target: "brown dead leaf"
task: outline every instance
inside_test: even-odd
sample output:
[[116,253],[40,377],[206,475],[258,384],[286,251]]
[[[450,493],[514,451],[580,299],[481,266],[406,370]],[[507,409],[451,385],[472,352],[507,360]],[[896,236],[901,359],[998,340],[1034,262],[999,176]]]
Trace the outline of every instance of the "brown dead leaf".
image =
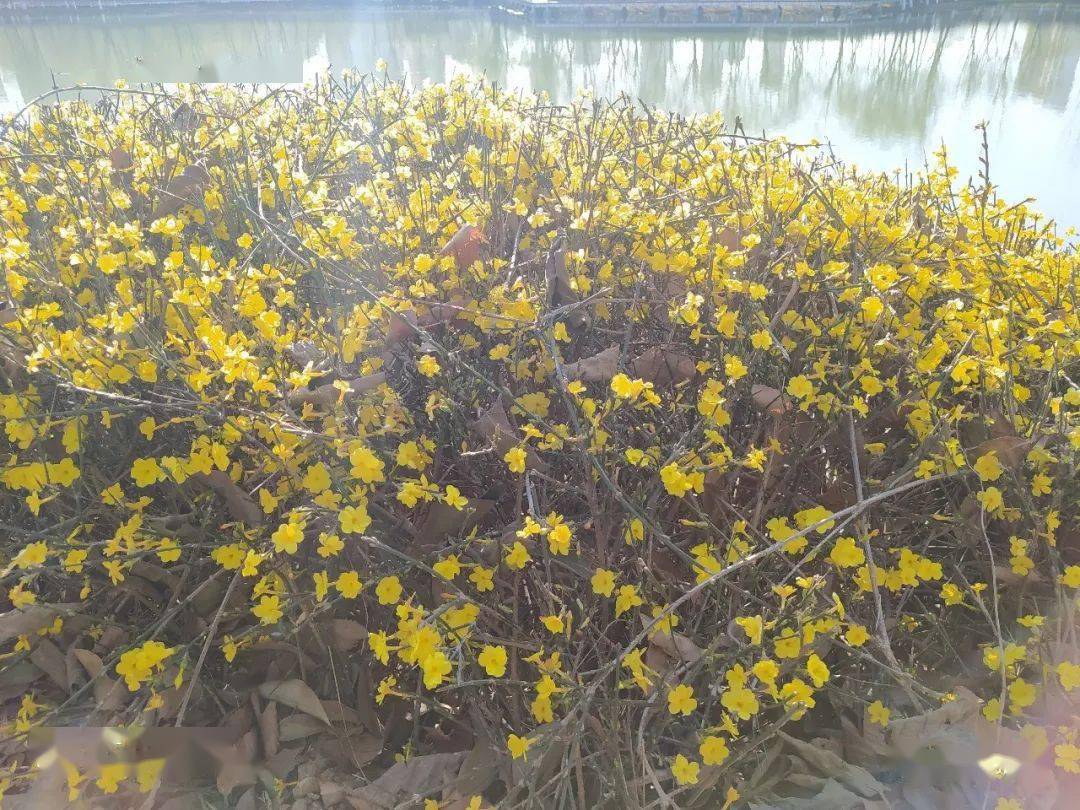
[[348,652],[367,640],[368,632],[365,627],[355,620],[341,619],[334,619],[331,624],[331,642],[334,649],[339,652]]
[[[677,662],[693,664],[700,660],[704,651],[685,635],[678,633],[670,635],[666,632],[658,630],[650,636],[649,641],[661,650],[668,656]],[[647,626],[650,619],[642,614],[641,619],[643,626]]]
[[438,792],[449,786],[458,773],[466,752],[456,752],[413,757],[407,761],[397,763],[378,778],[364,787],[346,792],[345,800],[356,810],[391,810],[401,806],[407,797],[421,796]]
[[979,717],[980,703],[978,698],[964,687],[958,686],[955,690],[956,698],[925,714],[891,721],[887,729],[887,742],[901,757],[910,758],[922,749],[933,746],[949,763],[956,765],[971,765],[977,758],[977,746],[971,723]]
[[781,731],[779,735],[807,765],[824,776],[834,779],[860,796],[866,798],[874,798],[882,795],[885,791],[885,787],[865,769],[847,762],[841,757],[823,745],[817,745],[799,740]]
[[481,245],[487,241],[481,229],[474,225],[467,224],[462,226],[440,251],[440,255],[448,255],[453,256],[459,270],[463,270],[472,265],[479,257]]
[[30,654],[30,660],[63,690],[68,693],[72,687],[68,677],[68,670],[64,655],[49,639],[43,638],[38,640]]
[[774,416],[779,416],[793,408],[793,404],[790,398],[777,389],[766,385],[756,384],[751,388],[754,407],[759,410]]
[[658,387],[672,387],[693,378],[696,373],[696,365],[692,358],[684,354],[658,347],[648,349],[629,363],[632,376],[651,382]]
[[277,705],[276,701],[269,701],[266,707],[258,716],[258,721],[264,757],[269,758],[273,757],[279,750],[279,731]]
[[441,544],[447,537],[456,536],[468,531],[484,519],[495,505],[494,501],[483,499],[468,499],[466,506],[459,510],[440,501],[432,502],[418,530],[415,543],[422,548],[430,548]]
[[0,642],[8,641],[22,635],[32,636],[42,629],[52,624],[59,615],[74,606],[66,604],[49,605],[45,604],[35,604],[20,610],[16,609],[0,615]]
[[153,219],[169,216],[180,210],[183,206],[195,203],[197,195],[210,181],[211,177],[206,168],[198,164],[192,164],[187,167],[178,175],[169,180],[162,190],[162,194],[157,206],[152,215]]
[[320,733],[329,731],[329,727],[318,719],[302,712],[296,712],[281,720],[279,726],[278,738],[280,742],[290,742]]
[[104,711],[116,711],[122,708],[125,702],[125,696],[128,692],[125,685],[119,680],[114,679],[103,673],[104,665],[100,657],[91,651],[74,647],[72,651],[74,656],[94,681],[93,690],[100,709]]
[[215,470],[208,474],[198,473],[191,477],[204,484],[225,500],[227,507],[232,518],[236,521],[251,527],[261,526],[264,516],[261,508],[251,496],[237,485],[224,471]]
[[[304,405],[310,404],[323,410],[330,410],[341,400],[348,400],[356,397],[363,393],[377,388],[386,382],[386,375],[382,371],[373,374],[318,386],[313,389],[301,389],[291,392],[288,396],[288,405],[295,409],[302,409]],[[347,387],[347,391],[341,388],[342,383]]]
[[726,226],[717,236],[716,241],[727,250],[731,252],[742,250],[741,238],[735,229]]
[[1024,439],[1017,436],[999,436],[982,442],[967,452],[968,457],[973,461],[990,452],[995,452],[998,459],[1004,467],[1016,469],[1022,465],[1028,452],[1035,443],[1033,439]]
[[[510,449],[518,445],[517,432],[511,424],[500,395],[495,400],[490,408],[476,420],[470,424],[470,429],[482,438],[491,442],[496,453],[501,457]],[[532,448],[526,447],[526,467],[543,472],[547,470],[548,466]]]
[[563,372],[568,380],[579,380],[587,382],[607,382],[617,373],[620,350],[616,344],[595,355],[563,366]]
[[328,725],[330,721],[324,708],[316,694],[304,681],[297,679],[269,681],[259,686],[258,691],[259,695],[266,699],[275,701],[299,710],[319,719]]

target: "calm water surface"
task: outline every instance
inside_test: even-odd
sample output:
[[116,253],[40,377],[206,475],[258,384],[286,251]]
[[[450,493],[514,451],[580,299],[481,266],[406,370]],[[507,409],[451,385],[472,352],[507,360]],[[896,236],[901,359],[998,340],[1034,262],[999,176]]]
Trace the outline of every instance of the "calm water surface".
[[111,84],[119,76],[131,81],[298,82],[328,67],[369,69],[384,57],[393,76],[442,81],[462,71],[484,73],[505,87],[548,91],[556,101],[568,101],[583,87],[602,95],[625,92],[660,109],[689,113],[720,109],[730,121],[739,115],[748,131],[829,140],[839,156],[870,170],[917,169],[943,141],[965,178],[977,170],[979,138],[973,127],[982,119],[989,123],[993,179],[1013,202],[1033,195],[1039,208],[1066,225],[1080,225],[1080,92],[1077,75],[1080,58],[1080,17],[1060,10],[1026,11],[993,10],[961,20],[940,18],[917,24],[817,30],[730,30],[546,29],[497,20],[486,12],[373,14],[338,6],[305,5],[291,10],[211,11],[157,17],[129,13],[27,23],[0,20],[0,111],[12,111],[57,83]]

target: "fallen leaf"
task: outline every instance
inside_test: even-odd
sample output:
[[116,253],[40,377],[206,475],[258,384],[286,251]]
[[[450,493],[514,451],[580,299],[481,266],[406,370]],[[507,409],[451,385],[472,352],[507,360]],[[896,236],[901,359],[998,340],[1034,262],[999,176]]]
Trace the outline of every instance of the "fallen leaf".
[[793,404],[789,397],[777,389],[766,385],[754,384],[751,390],[754,407],[773,416],[778,416],[792,409]]
[[65,692],[70,692],[71,686],[68,676],[68,671],[64,655],[49,639],[42,638],[38,640],[30,654],[29,659]]
[[[511,424],[500,395],[495,400],[490,408],[476,420],[470,424],[470,429],[482,438],[491,441],[495,452],[501,457],[510,449],[518,445],[517,432]],[[526,447],[526,468],[541,471],[546,471],[548,466],[531,447]]]
[[209,183],[211,176],[204,166],[193,164],[188,166],[178,175],[169,180],[165,186],[157,206],[152,215],[153,219],[169,216],[177,212],[184,206],[195,202],[197,193]]
[[[312,389],[299,389],[290,393],[288,397],[288,405],[295,409],[301,409],[304,405],[309,404],[324,410],[331,410],[340,399],[352,399],[367,391],[373,390],[386,382],[386,375],[382,371],[373,374],[342,381],[327,383]],[[344,392],[339,386],[343,383],[348,387]]]
[[462,226],[440,251],[440,255],[449,255],[453,256],[459,270],[463,270],[470,266],[478,259],[481,245],[485,243],[486,239],[481,229],[474,225],[468,224]]
[[278,736],[280,742],[290,742],[330,730],[329,726],[313,716],[300,712],[298,712],[280,720]]
[[299,710],[319,719],[328,725],[330,721],[320,700],[315,693],[304,681],[297,679],[269,681],[259,686],[258,693],[265,699],[272,700]]
[[236,484],[224,471],[215,470],[208,474],[198,473],[191,477],[204,484],[225,500],[227,507],[232,518],[236,521],[252,527],[256,527],[262,524],[264,517],[262,510],[253,498]]
[[901,757],[910,758],[924,748],[933,747],[949,762],[955,765],[970,765],[977,760],[977,743],[971,723],[979,716],[980,700],[965,687],[959,686],[954,690],[956,698],[925,714],[891,721],[887,728],[887,742]]
[[268,758],[272,757],[279,751],[279,730],[278,723],[277,702],[271,700],[258,716],[258,721],[264,756]]
[[365,810],[392,810],[401,806],[406,798],[436,793],[448,786],[457,775],[461,764],[466,755],[464,751],[412,757],[405,762],[397,763],[371,783],[359,789],[346,792],[345,800],[354,808]]
[[334,619],[331,623],[331,641],[334,649],[339,652],[346,652],[358,646],[367,639],[368,633],[367,629],[357,621],[345,619]]
[[614,345],[593,356],[563,366],[564,375],[569,380],[579,380],[587,382],[607,382],[617,373],[620,350],[618,345]]
[[864,798],[873,798],[881,796],[885,791],[885,787],[865,769],[847,762],[838,755],[824,746],[817,745],[799,740],[782,731],[778,734],[805,763],[823,775],[837,781]]
[[670,387],[694,378],[696,372],[696,366],[692,358],[684,354],[658,347],[652,347],[629,363],[632,376],[651,382],[658,387]]

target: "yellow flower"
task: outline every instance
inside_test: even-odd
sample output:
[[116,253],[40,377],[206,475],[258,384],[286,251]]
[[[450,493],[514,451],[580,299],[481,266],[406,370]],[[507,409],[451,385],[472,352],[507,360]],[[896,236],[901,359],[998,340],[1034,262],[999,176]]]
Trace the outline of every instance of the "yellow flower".
[[703,738],[699,746],[699,753],[703,762],[706,766],[720,765],[730,754],[726,741],[723,737],[710,735]]
[[43,540],[25,545],[15,556],[12,561],[16,568],[25,569],[38,566],[44,563],[48,554],[48,549],[47,545]]
[[362,588],[362,584],[356,571],[345,571],[340,574],[335,582],[335,587],[344,598],[353,599],[358,596]]
[[562,633],[565,629],[565,623],[562,618],[556,615],[549,615],[540,617],[540,620],[548,631],[553,634],[557,634]]
[[318,602],[324,601],[329,591],[329,576],[327,572],[322,571],[313,573],[313,579],[315,591],[315,597]]
[[815,652],[808,658],[806,667],[807,671],[817,688],[821,688],[828,680],[830,676],[830,672],[827,666]]
[[614,572],[601,568],[597,568],[591,579],[592,590],[595,594],[610,598],[614,590],[616,578]]
[[375,591],[380,605],[391,605],[395,604],[400,600],[403,590],[398,576],[388,576],[383,578],[377,583]]
[[799,375],[790,379],[786,387],[787,393],[796,398],[802,400],[809,400],[813,398],[815,394],[815,387],[811,381],[804,375]]
[[892,712],[887,708],[884,705],[879,699],[870,704],[867,711],[870,722],[877,724],[883,727],[887,726]]
[[696,761],[688,760],[684,755],[680,754],[674,758],[671,767],[671,772],[676,781],[680,785],[692,785],[698,783],[699,765]]
[[620,587],[617,594],[615,610],[617,618],[634,607],[640,606],[643,602],[639,594],[635,585],[628,584]]
[[252,609],[252,613],[258,618],[263,625],[268,625],[273,624],[282,618],[283,614],[280,603],[279,597],[275,595],[266,595],[261,598],[257,606]]
[[114,763],[104,764],[100,766],[100,774],[95,783],[101,790],[104,794],[111,794],[116,792],[120,783],[128,777],[129,773],[129,765],[125,762],[118,762]]
[[854,567],[862,565],[865,560],[865,555],[862,549],[857,546],[854,539],[850,537],[842,537],[837,540],[829,556],[830,561],[835,565],[839,567]]
[[1008,686],[1009,707],[1011,712],[1016,714],[1035,702],[1037,695],[1037,687],[1021,678],[1017,678]]
[[477,591],[483,593],[494,589],[494,584],[493,580],[494,574],[494,570],[480,566],[477,566],[469,576],[469,580],[476,587]]
[[452,555],[435,563],[432,567],[437,574],[447,580],[452,580],[460,573],[461,567],[460,563],[456,555]]
[[995,451],[990,451],[979,457],[973,466],[973,468],[981,480],[986,481],[995,481],[1001,476],[1003,469],[999,462]]
[[460,491],[456,486],[448,485],[445,491],[444,501],[450,506],[457,510],[463,510],[468,504],[468,500],[461,495]]
[[318,540],[318,545],[317,552],[319,556],[324,558],[337,555],[344,547],[344,543],[336,534],[320,533]]
[[1075,774],[1080,774],[1080,747],[1071,742],[1067,742],[1055,745],[1055,765],[1068,773]]
[[525,737],[520,737],[515,734],[510,734],[507,743],[508,747],[513,759],[526,758],[527,751],[533,741]]
[[850,626],[844,635],[844,639],[849,645],[857,647],[865,643],[870,637],[868,632],[864,626],[856,624]]
[[276,553],[282,553],[295,554],[298,548],[299,543],[303,540],[303,527],[300,523],[292,522],[288,522],[280,525],[274,532],[271,537]]
[[945,605],[949,606],[961,604],[963,602],[964,596],[959,587],[952,583],[945,583],[941,589],[941,596]]
[[685,716],[691,714],[696,708],[698,703],[694,696],[694,691],[692,687],[685,685],[679,685],[668,691],[668,709],[670,714],[675,715],[681,714]]
[[363,533],[370,525],[371,519],[365,506],[348,506],[342,509],[338,514],[339,524],[342,531],[346,533]]
[[521,570],[532,559],[525,546],[519,541],[515,541],[513,545],[506,553],[504,560],[508,568],[512,570]]
[[721,704],[742,720],[747,720],[758,712],[760,707],[757,698],[749,688],[738,686],[725,690],[721,697]]
[[423,375],[427,377],[434,377],[440,370],[440,366],[436,358],[428,354],[424,354],[417,362],[418,371]]
[[557,555],[565,555],[569,553],[572,536],[570,528],[565,523],[560,523],[550,530],[547,537],[550,553]]
[[747,617],[736,617],[735,622],[746,634],[750,644],[756,646],[760,645],[762,641],[763,631],[763,620],[761,615],[756,615]]
[[116,673],[124,678],[126,684],[130,691],[137,691],[142,682],[149,680],[154,674],[162,669],[165,661],[174,654],[174,650],[157,641],[147,641],[139,647],[124,652],[116,666]]
[[1066,567],[1064,573],[1060,579],[1061,583],[1067,587],[1076,589],[1080,589],[1080,565],[1071,565]]
[[520,447],[514,447],[507,451],[504,458],[510,471],[514,473],[524,473],[526,466],[526,460],[527,456],[525,450]]
[[477,660],[478,664],[483,667],[488,676],[493,677],[501,677],[505,674],[508,657],[505,648],[501,646],[485,645]]
[[164,479],[166,474],[160,468],[156,459],[152,458],[139,458],[133,462],[131,470],[131,476],[138,487],[143,488],[148,487]]

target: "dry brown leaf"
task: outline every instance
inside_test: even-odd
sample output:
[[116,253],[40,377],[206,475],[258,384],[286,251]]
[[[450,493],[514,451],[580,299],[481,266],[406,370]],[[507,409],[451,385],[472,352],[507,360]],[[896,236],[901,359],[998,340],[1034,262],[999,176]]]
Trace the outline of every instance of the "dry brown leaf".
[[684,354],[658,347],[648,349],[629,363],[632,376],[651,382],[657,387],[670,387],[692,379],[696,373],[696,365],[692,358]]
[[438,501],[431,504],[416,534],[416,545],[422,548],[430,548],[441,544],[447,537],[459,535],[467,531],[484,519],[495,505],[494,501],[483,499],[468,499],[466,506],[460,510]]
[[1034,439],[1025,439],[1015,436],[1000,436],[982,442],[967,452],[968,457],[973,461],[990,452],[995,452],[998,459],[1003,466],[1015,469],[1022,465],[1028,452],[1035,444]]
[[[340,401],[354,398],[365,392],[376,389],[386,382],[386,375],[381,372],[341,381],[333,382],[318,386],[313,389],[299,389],[288,394],[288,405],[295,409],[301,409],[304,405],[309,404],[324,410],[330,410]],[[347,386],[347,391],[339,387],[343,383]]]
[[732,252],[741,250],[742,246],[741,239],[738,232],[734,229],[726,226],[717,236],[716,241],[727,250]]
[[341,619],[334,619],[331,624],[331,641],[334,649],[339,652],[347,652],[358,646],[367,639],[368,633],[365,627],[355,620]]
[[391,810],[401,806],[405,799],[434,793],[446,788],[457,775],[466,752],[455,752],[413,757],[407,761],[397,763],[378,778],[366,786],[346,793],[346,801],[356,810]]
[[280,720],[278,738],[280,742],[290,742],[330,730],[331,728],[318,719],[302,712],[297,712]]
[[965,765],[973,763],[977,755],[977,748],[972,723],[979,717],[980,701],[971,691],[959,685],[955,690],[956,698],[929,712],[914,717],[897,719],[890,722],[887,729],[887,742],[901,757],[910,758],[923,749],[932,746],[949,762],[955,765]]
[[261,526],[264,516],[261,508],[251,496],[237,485],[224,471],[215,470],[208,474],[196,473],[192,478],[206,485],[225,500],[229,512],[234,520],[251,527]]
[[873,798],[881,796],[885,791],[885,787],[865,769],[847,762],[824,745],[817,745],[799,740],[781,731],[779,735],[807,765],[827,777],[834,779],[864,798]]
[[178,175],[169,180],[162,191],[162,195],[151,217],[155,219],[172,215],[186,205],[195,203],[197,194],[208,184],[211,178],[205,167],[197,164],[192,164],[187,167]]
[[71,686],[68,675],[68,670],[64,654],[48,639],[43,638],[38,640],[30,654],[30,660],[61,688],[66,692],[70,692]]
[[319,719],[328,725],[330,721],[320,700],[312,689],[300,679],[290,679],[289,680],[269,681],[259,686],[258,692],[263,698],[275,701],[299,710]]
[[72,652],[74,656],[94,681],[93,690],[100,709],[104,711],[116,711],[123,707],[125,696],[129,691],[121,681],[112,678],[102,672],[104,665],[100,657],[91,651],[83,649],[73,648]]
[[68,604],[58,605],[35,604],[22,609],[16,609],[0,615],[0,642],[16,638],[21,635],[32,636],[42,629],[51,625],[60,614],[73,606]]
[[792,409],[793,404],[790,398],[777,389],[766,385],[754,384],[751,389],[754,406],[759,410],[774,416],[779,416]]
[[[703,654],[703,650],[687,637],[679,633],[671,635],[661,630],[657,630],[649,636],[650,644],[654,645],[675,661],[693,664],[700,660]],[[640,619],[644,628],[650,623],[651,618],[641,614]]]
[[[482,438],[491,442],[496,453],[501,457],[510,449],[518,445],[517,433],[511,424],[500,395],[495,400],[490,408],[476,420],[470,424],[470,429]],[[541,471],[546,471],[548,466],[531,447],[526,447],[526,468]]]
[[567,379],[589,382],[607,382],[617,373],[620,350],[616,344],[595,355],[563,366],[563,371]]
[[481,229],[474,225],[467,224],[462,226],[440,251],[440,255],[449,255],[453,256],[459,270],[463,270],[472,265],[479,257],[481,245],[487,241]]
[[279,750],[279,731],[277,705],[276,701],[269,701],[266,707],[258,716],[258,722],[264,757],[269,758],[274,756]]

